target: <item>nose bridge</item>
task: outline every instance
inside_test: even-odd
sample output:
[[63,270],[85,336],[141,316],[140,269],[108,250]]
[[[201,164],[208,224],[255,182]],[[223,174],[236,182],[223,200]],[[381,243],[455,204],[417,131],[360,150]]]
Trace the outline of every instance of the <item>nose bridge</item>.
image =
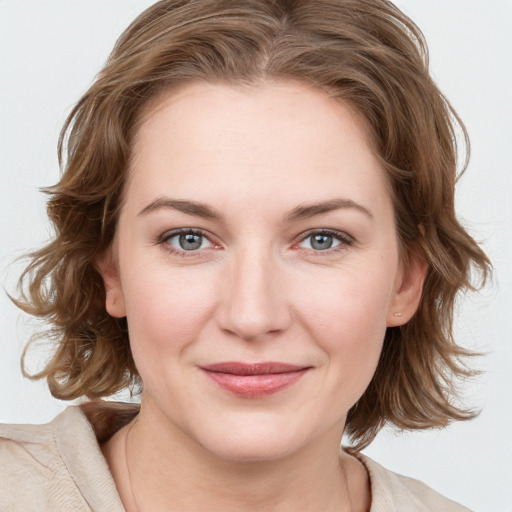
[[280,284],[282,280],[281,269],[276,255],[271,250],[254,243],[235,252],[228,270],[222,307],[221,317],[221,327],[244,339],[251,340],[285,329],[288,324],[290,317],[283,288]]

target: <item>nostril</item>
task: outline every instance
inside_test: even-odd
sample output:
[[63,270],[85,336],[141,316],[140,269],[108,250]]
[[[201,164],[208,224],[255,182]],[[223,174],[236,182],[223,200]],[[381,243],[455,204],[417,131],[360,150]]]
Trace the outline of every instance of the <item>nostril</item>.
[[235,335],[240,338],[249,341],[253,341],[263,337],[274,337],[288,328],[291,322],[291,315],[284,303],[266,303],[264,308],[254,303],[242,302],[239,301],[226,307],[219,313],[218,323],[220,328]]

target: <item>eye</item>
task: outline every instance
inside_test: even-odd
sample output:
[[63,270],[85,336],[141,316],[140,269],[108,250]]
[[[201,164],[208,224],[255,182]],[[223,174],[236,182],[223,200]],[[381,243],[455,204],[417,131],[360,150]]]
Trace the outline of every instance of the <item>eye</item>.
[[208,248],[214,247],[214,245],[205,235],[201,230],[188,228],[185,228],[165,233],[161,238],[160,242],[165,245],[172,253],[184,255],[184,253],[195,253]]
[[315,251],[316,252],[340,250],[353,243],[353,239],[344,232],[331,230],[315,230],[317,231],[307,232],[298,245],[303,248]]

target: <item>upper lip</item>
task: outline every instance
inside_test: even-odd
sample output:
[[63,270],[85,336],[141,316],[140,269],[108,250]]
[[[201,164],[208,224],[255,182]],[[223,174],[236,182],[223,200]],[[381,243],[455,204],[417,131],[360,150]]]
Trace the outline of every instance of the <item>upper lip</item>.
[[310,367],[279,362],[264,362],[254,363],[232,362],[221,362],[213,364],[200,366],[202,369],[207,371],[214,372],[238,375],[258,375],[273,374],[288,373],[303,370]]

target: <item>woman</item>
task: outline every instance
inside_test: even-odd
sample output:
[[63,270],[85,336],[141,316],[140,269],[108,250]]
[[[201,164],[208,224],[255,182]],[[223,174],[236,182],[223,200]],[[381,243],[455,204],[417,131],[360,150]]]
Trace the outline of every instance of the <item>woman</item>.
[[[391,4],[382,0],[291,2],[287,1],[167,0],[150,7],[123,33],[102,73],[68,118],[59,149],[68,155],[62,180],[51,190],[48,212],[56,228],[56,239],[35,254],[23,278],[26,294],[17,302],[25,311],[47,319],[58,348],[38,378],[47,378],[52,395],[66,400],[86,396],[94,401],[70,409],[43,427],[1,426],[1,451],[9,469],[0,487],[1,510],[305,510],[467,510],[416,481],[393,474],[359,453],[386,423],[409,429],[429,428],[472,417],[472,412],[453,405],[451,380],[471,374],[459,362],[467,352],[453,343],[451,325],[456,292],[472,286],[468,278],[473,267],[487,275],[488,259],[455,218],[453,200],[456,171],[453,112],[428,75],[423,38],[415,25]],[[129,386],[141,389],[141,407],[109,403],[99,400]],[[339,452],[342,433],[350,435],[352,446]]]

